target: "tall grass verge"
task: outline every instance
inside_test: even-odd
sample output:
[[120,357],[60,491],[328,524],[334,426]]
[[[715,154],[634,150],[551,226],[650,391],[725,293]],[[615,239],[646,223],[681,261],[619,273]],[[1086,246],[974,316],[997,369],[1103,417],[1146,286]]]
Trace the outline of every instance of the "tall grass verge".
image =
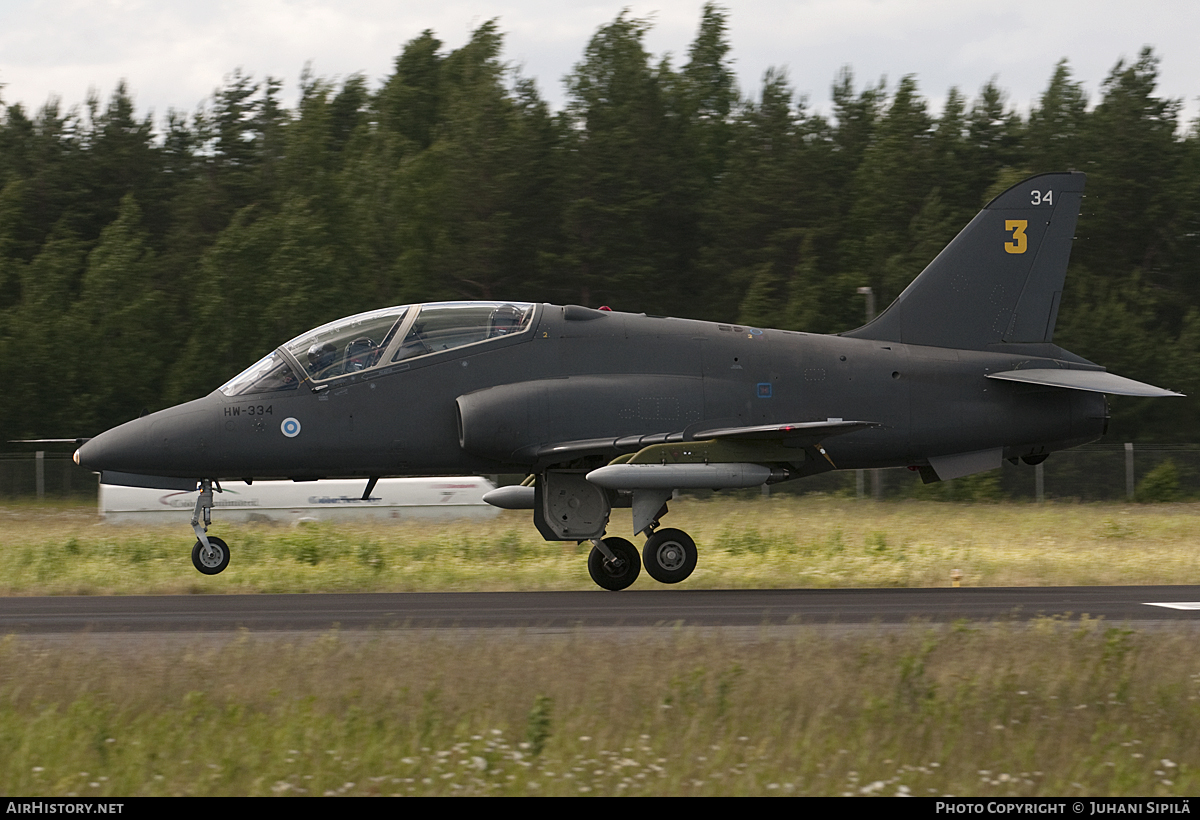
[[1200,790],[1200,671],[1190,634],[1141,632],[1097,622],[1040,621],[1030,626],[920,626],[884,632],[797,630],[792,638],[744,640],[719,631],[675,630],[661,634],[526,636],[503,633],[393,633],[369,639],[329,636],[291,642],[250,637],[150,647],[142,643],[45,644],[9,637],[0,646],[0,793],[53,796],[198,795],[578,795],[1190,795]]
[[[673,502],[666,524],[687,529],[700,547],[700,563],[683,588],[948,586],[956,569],[967,586],[1150,584],[1200,582],[1200,504],[965,504],[909,501],[876,503],[839,498],[781,497],[686,499]],[[210,578],[196,573],[190,562],[191,535],[186,526],[142,528],[101,524],[88,509],[22,507],[0,508],[0,594],[130,594],[135,593],[594,589],[586,570],[587,545],[543,542],[526,513],[512,512],[481,522],[269,526],[216,523],[211,531],[230,542],[233,560],[225,573]],[[617,510],[608,532],[629,537],[631,528],[628,510]],[[643,574],[634,587],[663,588]]]

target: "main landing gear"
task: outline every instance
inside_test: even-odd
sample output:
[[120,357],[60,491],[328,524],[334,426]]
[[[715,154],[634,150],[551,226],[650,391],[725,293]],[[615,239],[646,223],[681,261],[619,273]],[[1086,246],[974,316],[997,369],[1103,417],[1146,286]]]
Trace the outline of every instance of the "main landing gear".
[[[198,539],[192,549],[192,563],[198,571],[207,575],[215,575],[220,573],[228,566],[230,558],[229,546],[222,539],[206,535],[211,522],[211,510],[213,506],[213,481],[209,479],[201,479],[201,491],[197,500],[191,524]],[[216,485],[216,491],[221,492],[219,481]],[[204,522],[201,526],[201,516]]]
[[653,530],[643,547],[642,556],[646,571],[656,580],[665,584],[673,584],[681,582],[690,576],[696,566],[698,557],[697,549],[693,539],[681,530],[672,528]]
[[625,539],[616,536],[603,539],[590,539],[593,546],[588,559],[588,570],[593,581],[602,588],[612,591],[618,591],[626,588],[634,582],[640,573],[641,565],[637,550],[632,543]]
[[693,539],[684,532],[673,527],[652,531],[643,548],[640,559],[636,547],[626,539],[615,537],[591,540],[593,546],[588,559],[589,574],[595,583],[606,590],[618,591],[629,587],[638,578],[643,562],[648,574],[660,583],[673,584],[681,582],[690,576],[697,564],[698,552]]

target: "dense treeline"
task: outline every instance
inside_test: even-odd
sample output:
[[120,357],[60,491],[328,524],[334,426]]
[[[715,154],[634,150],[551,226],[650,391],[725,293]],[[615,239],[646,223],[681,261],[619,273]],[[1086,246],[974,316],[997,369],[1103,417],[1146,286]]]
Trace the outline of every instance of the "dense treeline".
[[[128,88],[69,112],[52,100],[33,116],[17,103],[0,108],[0,436],[88,435],[149,410],[203,395],[294,334],[345,314],[389,304],[448,299],[497,298],[571,303],[832,333],[862,324],[864,284],[886,305],[993,195],[1029,174],[1075,168],[1090,176],[1055,341],[1120,373],[1198,395],[1200,376],[1200,134],[1181,128],[1178,101],[1156,97],[1157,58],[1150,50],[1111,69],[1094,108],[1063,60],[1027,117],[1008,106],[1002,89],[988,83],[973,100],[952,89],[940,116],[932,114],[913,77],[861,87],[847,68],[834,81],[830,117],[818,116],[778,70],[769,72],[752,98],[735,88],[723,10],[709,5],[681,67],[653,57],[643,47],[647,24],[624,14],[597,32],[568,79],[565,109],[552,112],[533,83],[506,68],[497,24],[483,24],[462,48],[448,52],[431,31],[407,43],[377,90],[357,74],[336,83],[304,73],[295,111],[280,104],[280,81],[233,74],[193,116],[170,112],[160,126],[136,115]],[[1114,400],[1114,434],[1126,439],[1196,440],[1194,401]]]

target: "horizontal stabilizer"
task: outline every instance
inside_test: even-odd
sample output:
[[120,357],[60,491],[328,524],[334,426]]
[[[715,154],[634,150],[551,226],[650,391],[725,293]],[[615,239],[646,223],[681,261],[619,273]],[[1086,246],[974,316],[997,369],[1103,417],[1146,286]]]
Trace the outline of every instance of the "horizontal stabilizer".
[[1117,395],[1144,397],[1160,397],[1183,396],[1183,394],[1150,385],[1103,371],[1055,369],[1049,368],[1007,371],[987,374],[987,378]]
[[739,427],[718,428],[698,431],[692,434],[693,439],[699,441],[717,439],[750,441],[767,440],[783,440],[800,445],[808,443],[814,444],[830,436],[843,434],[878,426],[876,422],[858,421],[845,421],[841,419],[829,419],[825,421]]
[[45,444],[73,444],[76,446],[80,446],[90,440],[90,437],[83,437],[79,438],[53,438],[8,440],[12,443]]
[[590,483],[607,489],[622,490],[657,489],[720,489],[756,487],[768,482],[776,471],[764,465],[748,463],[688,464],[618,464],[606,466],[587,473],[586,478]]

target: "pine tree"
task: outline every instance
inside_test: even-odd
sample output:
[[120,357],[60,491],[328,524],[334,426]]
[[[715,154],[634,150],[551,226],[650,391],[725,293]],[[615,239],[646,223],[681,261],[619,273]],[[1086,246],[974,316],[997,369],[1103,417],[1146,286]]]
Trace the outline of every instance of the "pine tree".
[[160,409],[162,380],[167,361],[161,353],[164,339],[168,337],[163,307],[165,299],[156,286],[156,261],[142,223],[142,212],[132,194],[123,196],[116,219],[102,231],[99,241],[89,254],[79,293],[67,315],[65,339],[78,351],[89,351],[88,355],[67,358],[62,364],[72,370],[70,394],[63,397],[81,430],[99,431],[135,417],[144,409]]
[[669,66],[652,67],[642,42],[650,24],[623,14],[599,30],[587,46],[584,58],[567,78],[568,98],[566,113],[568,144],[562,169],[567,195],[563,218],[569,250],[560,263],[571,284],[569,300],[594,305],[610,302],[627,309],[649,309],[655,313],[663,295],[657,281],[670,261],[669,250],[659,240],[664,221],[663,205],[664,177],[671,171],[665,144],[665,115],[662,85]]
[[918,94],[915,78],[907,75],[900,82],[875,130],[875,138],[865,151],[856,172],[851,192],[853,206],[848,217],[847,238],[843,244],[841,261],[845,273],[858,275],[862,285],[873,287],[880,305],[887,305],[922,269],[916,266],[902,268],[888,264],[897,254],[911,249],[910,225],[925,204],[929,191],[936,185],[932,150],[934,129],[924,101]]
[[1082,168],[1085,161],[1082,142],[1087,120],[1087,97],[1081,83],[1072,81],[1068,61],[1064,58],[1058,62],[1047,89],[1041,96],[1038,104],[1030,113],[1024,140],[1024,155],[1031,170],[1038,173],[1050,173]]

